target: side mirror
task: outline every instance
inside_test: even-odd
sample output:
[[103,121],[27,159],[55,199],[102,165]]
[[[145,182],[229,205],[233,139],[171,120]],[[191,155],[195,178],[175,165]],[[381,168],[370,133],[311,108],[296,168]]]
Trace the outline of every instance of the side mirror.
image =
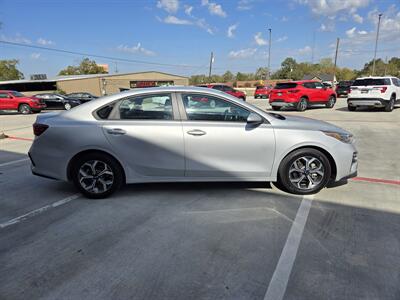
[[249,124],[253,124],[254,125],[263,123],[263,121],[262,117],[255,113],[250,113],[247,119],[247,123]]

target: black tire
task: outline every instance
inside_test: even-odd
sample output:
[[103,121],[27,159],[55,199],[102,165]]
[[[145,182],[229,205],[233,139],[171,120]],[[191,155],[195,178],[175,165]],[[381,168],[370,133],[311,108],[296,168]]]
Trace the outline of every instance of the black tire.
[[352,106],[348,105],[348,110],[351,111],[356,111],[357,106],[356,108],[356,106]]
[[36,114],[36,113],[40,113],[42,111],[40,110],[33,110],[32,112]]
[[[98,199],[105,198],[109,196],[119,189],[124,183],[125,179],[124,172],[120,164],[112,157],[106,154],[100,153],[89,153],[79,157],[72,162],[71,175],[72,180],[75,186],[85,197],[93,199]],[[90,191],[82,185],[86,184],[85,183],[80,174],[81,168],[85,168],[86,164],[90,164],[94,161],[98,161],[100,166],[101,167],[103,163],[107,165],[108,169],[112,171],[112,175],[113,176],[106,174],[102,176],[108,176],[108,179],[110,182],[112,176],[112,185],[111,183],[109,187],[102,192],[97,191],[93,190],[98,187],[102,187],[100,183],[99,184],[100,179],[87,179],[90,180],[95,181],[93,189]],[[101,174],[101,168],[98,170]],[[87,172],[89,176],[92,175]],[[107,178],[102,177],[103,180]],[[82,184],[79,182],[82,181]],[[106,169],[105,167],[103,171]]]
[[389,101],[385,106],[385,111],[388,112],[392,112],[394,108],[395,100],[395,96],[392,96]]
[[330,96],[327,103],[326,102],[326,107],[329,108],[333,108],[336,102],[336,98],[334,96]]
[[25,114],[31,114],[32,112],[32,111],[31,107],[27,104],[20,104],[18,108],[19,113],[27,115]]
[[307,98],[303,97],[302,97],[297,104],[296,109],[298,111],[304,111],[306,110],[308,106],[308,102]]
[[272,108],[272,110],[277,111],[281,110],[280,109],[280,107],[278,106],[271,106]]
[[[312,148],[303,148],[294,151],[287,155],[281,162],[278,172],[278,181],[277,188],[281,187],[282,190],[293,194],[302,195],[315,194],[325,187],[329,182],[331,175],[331,167],[328,158],[321,152]],[[315,159],[310,164],[309,168],[305,168],[300,172],[295,171],[289,172],[290,169],[295,162],[296,161],[306,161],[302,159]],[[308,178],[315,180],[315,185],[309,188],[304,186],[310,184],[310,180]],[[297,183],[291,182],[299,179],[300,178],[304,178],[303,180],[297,181]],[[318,168],[312,168],[314,163]],[[290,178],[291,174],[294,177],[298,178]],[[318,170],[322,175],[316,173]],[[322,166],[320,170],[318,166]]]
[[241,100],[246,101],[246,98],[244,97],[240,97]]

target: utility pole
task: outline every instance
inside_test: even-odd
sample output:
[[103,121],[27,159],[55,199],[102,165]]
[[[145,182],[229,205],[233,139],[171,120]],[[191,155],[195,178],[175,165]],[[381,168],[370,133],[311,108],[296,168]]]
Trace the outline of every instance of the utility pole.
[[267,75],[267,79],[270,79],[270,65],[271,51],[271,47],[272,39],[271,41],[272,30],[271,28],[267,29],[269,30],[269,42],[268,59],[268,66]]
[[313,32],[313,39],[312,50],[311,63],[314,64],[314,58],[315,46],[315,42],[316,38],[315,29]]
[[381,12],[378,16],[377,35],[376,33],[376,36],[375,47],[373,63],[372,76],[374,75],[375,71],[375,65],[377,49],[379,35],[380,23],[382,15],[382,13]]
[[115,73],[118,73],[118,65],[116,61],[114,62],[115,64]]
[[336,74],[337,58],[338,54],[339,44],[340,39],[338,38],[337,37],[336,49],[335,54],[334,65],[334,69],[333,80],[335,80]]
[[385,67],[384,76],[388,75],[387,74],[388,59],[388,58],[386,55],[385,62]]
[[214,60],[214,56],[212,51],[211,54],[210,58],[209,73],[209,78],[210,84],[211,82],[212,67]]

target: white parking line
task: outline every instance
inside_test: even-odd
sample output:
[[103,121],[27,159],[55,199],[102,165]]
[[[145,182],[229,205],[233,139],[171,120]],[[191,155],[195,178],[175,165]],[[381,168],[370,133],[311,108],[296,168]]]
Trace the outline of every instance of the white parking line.
[[40,214],[52,208],[54,208],[65,204],[80,197],[82,195],[78,193],[71,196],[67,197],[63,199],[30,212],[10,220],[6,222],[0,224],[0,229],[13,225],[30,218]]
[[296,215],[280,257],[264,298],[264,300],[282,300],[285,294],[288,282],[298,250],[310,209],[312,204],[313,196],[304,196]]
[[22,162],[27,161],[29,161],[29,158],[23,158],[25,159],[21,159],[17,160],[4,163],[0,164],[0,167],[6,166]]

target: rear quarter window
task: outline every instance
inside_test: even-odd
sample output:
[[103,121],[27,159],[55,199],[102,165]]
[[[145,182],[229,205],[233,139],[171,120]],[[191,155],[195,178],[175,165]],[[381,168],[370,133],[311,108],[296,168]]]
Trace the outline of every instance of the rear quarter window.
[[275,85],[275,89],[288,89],[295,88],[297,85],[297,83],[278,83]]

